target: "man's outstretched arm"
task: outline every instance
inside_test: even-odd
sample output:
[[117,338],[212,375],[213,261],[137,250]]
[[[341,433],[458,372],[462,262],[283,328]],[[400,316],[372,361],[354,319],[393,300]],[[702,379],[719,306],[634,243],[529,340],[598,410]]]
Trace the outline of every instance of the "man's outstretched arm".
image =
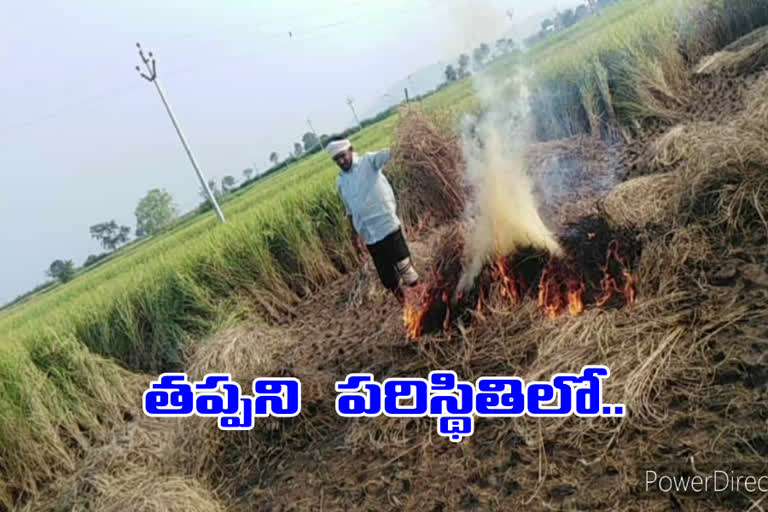
[[372,154],[373,165],[376,171],[381,171],[384,166],[390,161],[391,157],[391,150],[388,148]]

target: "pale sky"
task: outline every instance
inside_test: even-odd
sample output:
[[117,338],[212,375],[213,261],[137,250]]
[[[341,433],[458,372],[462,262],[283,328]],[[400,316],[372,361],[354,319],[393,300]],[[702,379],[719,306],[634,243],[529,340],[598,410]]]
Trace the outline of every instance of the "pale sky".
[[172,106],[206,176],[218,180],[230,173],[240,181],[244,168],[266,169],[270,152],[276,149],[283,158],[308,129],[306,119],[310,116],[318,133],[334,133],[354,123],[345,98],[353,95],[360,112],[378,101],[391,84],[438,60],[450,61],[483,41],[492,42],[515,25],[504,13],[512,8],[516,20],[551,11],[554,6],[573,2],[514,0],[285,0],[277,1],[239,0],[3,0],[0,4],[0,170],[3,177],[0,198],[0,305],[46,280],[44,272],[53,259],[72,259],[79,267],[88,255],[104,252],[88,231],[90,225],[112,219],[135,228],[134,209],[139,199],[151,188],[167,188],[183,213],[200,203],[199,185],[154,88],[136,75],[138,40],[158,58],[158,72]]

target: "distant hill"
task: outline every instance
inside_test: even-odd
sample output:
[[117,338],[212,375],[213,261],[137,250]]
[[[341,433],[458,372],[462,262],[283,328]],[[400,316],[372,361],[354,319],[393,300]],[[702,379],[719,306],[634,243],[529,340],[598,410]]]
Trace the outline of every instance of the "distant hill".
[[[360,112],[363,119],[372,117],[404,100],[404,89],[407,87],[411,97],[421,95],[434,89],[445,81],[444,70],[449,63],[457,66],[458,54],[455,59],[451,61],[442,60],[422,68],[393,84],[383,94],[366,105],[364,109]],[[572,8],[585,3],[585,0],[544,0],[542,4],[542,9],[535,14],[529,15],[523,18],[515,18],[511,27],[499,36],[486,42],[495,49],[495,40],[501,37],[511,38],[520,41],[538,32],[541,28],[541,23],[544,19],[553,17],[557,9],[563,9]],[[472,47],[465,50],[468,55],[472,55]]]
[[411,97],[423,94],[434,89],[443,82],[445,81],[444,71],[449,62],[440,61],[431,65],[422,68],[412,73],[410,78],[406,77],[391,85],[386,92],[366,106],[361,114],[362,118],[372,117],[384,110],[404,100],[404,89],[407,88]]

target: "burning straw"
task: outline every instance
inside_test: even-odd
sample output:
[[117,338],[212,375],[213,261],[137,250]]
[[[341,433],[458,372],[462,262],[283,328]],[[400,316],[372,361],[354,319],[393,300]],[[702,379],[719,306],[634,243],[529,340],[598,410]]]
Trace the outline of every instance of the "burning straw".
[[521,305],[524,300],[535,301],[544,316],[555,319],[565,315],[579,316],[590,306],[605,308],[616,308],[633,305],[636,299],[636,280],[633,269],[640,253],[640,247],[632,231],[610,225],[604,217],[590,216],[568,223],[558,241],[565,251],[562,256],[530,246],[522,247],[513,253],[501,256],[483,266],[472,286],[466,289],[460,288],[459,276],[465,270],[462,254],[468,252],[464,249],[466,225],[453,225],[438,237],[439,241],[433,249],[436,263],[423,284],[408,293],[404,313],[404,325],[409,339],[415,339],[426,333],[449,330],[455,320],[470,320],[474,317],[483,315],[486,308],[504,308]]
[[[441,328],[448,330],[453,320],[464,317],[467,311],[481,312],[487,303],[519,304],[527,297],[535,300],[549,319],[565,314],[580,315],[588,304],[602,306],[632,304],[635,297],[634,279],[631,272],[634,248],[630,236],[599,218],[585,217],[572,224],[559,223],[559,237],[545,222],[540,211],[541,202],[550,207],[554,201],[566,201],[567,195],[561,189],[576,189],[565,174],[577,179],[589,174],[586,186],[593,195],[606,190],[616,181],[615,154],[583,138],[536,146],[535,151],[529,151],[530,113],[525,77],[498,87],[493,84],[478,84],[489,106],[481,117],[465,119],[462,142],[469,196],[465,200],[465,222],[448,233],[433,252],[436,263],[426,282],[407,297],[404,318],[407,333],[410,339]],[[511,100],[503,96],[514,88],[517,96]],[[563,163],[565,156],[574,156]],[[592,172],[598,166],[602,172]]]

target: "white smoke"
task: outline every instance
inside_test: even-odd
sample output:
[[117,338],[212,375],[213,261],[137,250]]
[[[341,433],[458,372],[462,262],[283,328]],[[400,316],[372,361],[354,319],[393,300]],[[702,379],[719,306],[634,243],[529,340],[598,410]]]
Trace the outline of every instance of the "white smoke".
[[467,50],[477,47],[482,43],[486,43],[492,46],[492,41],[502,36],[506,28],[506,14],[491,0],[473,0],[472,2],[460,3],[451,8],[451,17],[458,30],[452,33],[450,39],[445,41],[444,48],[450,56],[466,51],[471,57],[472,52]]
[[528,85],[530,74],[521,68],[514,77],[496,81],[490,76],[476,75],[473,80],[476,92],[487,108],[480,118],[465,118],[462,129],[462,147],[466,163],[466,176],[473,194],[466,213],[469,226],[464,256],[467,266],[458,286],[457,294],[470,288],[486,263],[511,254],[522,248],[531,247],[547,250],[554,255],[562,255],[562,250],[555,237],[542,220],[534,197],[532,180],[526,171],[523,158],[525,148],[531,139],[532,127]]

